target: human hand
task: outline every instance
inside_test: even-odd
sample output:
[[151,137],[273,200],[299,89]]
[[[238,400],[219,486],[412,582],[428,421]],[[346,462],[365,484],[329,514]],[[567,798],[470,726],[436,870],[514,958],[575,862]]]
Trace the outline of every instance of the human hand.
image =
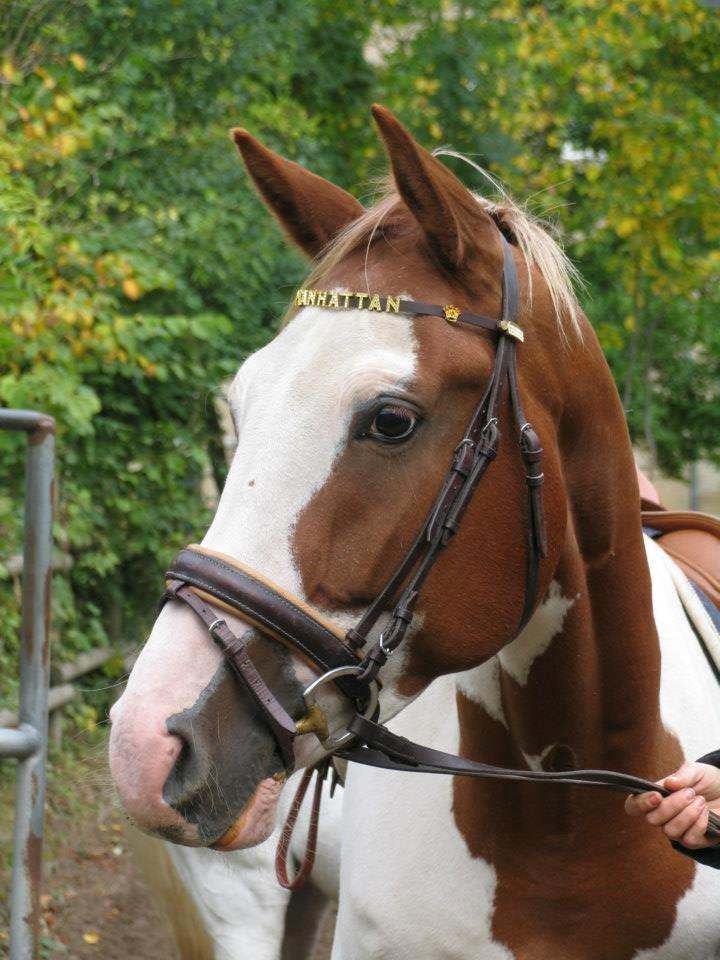
[[700,849],[715,845],[716,841],[705,838],[709,811],[720,813],[720,768],[705,763],[686,762],[674,773],[659,781],[659,785],[673,791],[667,798],[658,793],[648,792],[627,798],[625,805],[626,812],[632,816],[644,815],[648,823],[660,827],[669,838],[691,849]]

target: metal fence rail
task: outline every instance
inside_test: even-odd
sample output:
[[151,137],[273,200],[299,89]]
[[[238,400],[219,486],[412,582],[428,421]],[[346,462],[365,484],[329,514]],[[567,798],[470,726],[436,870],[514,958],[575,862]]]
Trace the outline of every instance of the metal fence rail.
[[51,417],[37,412],[0,409],[0,429],[27,432],[26,490],[20,659],[19,725],[17,729],[0,729],[0,758],[14,757],[18,760],[16,787],[13,867],[10,906],[10,960],[30,960],[39,956],[39,930],[43,825],[48,721],[49,635],[55,422]]

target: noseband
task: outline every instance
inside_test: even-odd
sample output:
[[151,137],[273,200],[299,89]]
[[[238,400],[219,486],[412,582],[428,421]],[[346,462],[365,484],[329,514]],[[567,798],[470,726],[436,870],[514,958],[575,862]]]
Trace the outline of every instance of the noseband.
[[[295,302],[330,309],[349,308],[351,298],[380,311],[439,317],[446,321],[496,333],[495,359],[491,376],[470,421],[453,454],[448,472],[416,539],[389,580],[355,626],[344,634],[319,612],[237,561],[193,544],[179,553],[169,567],[164,601],[183,601],[198,615],[257,704],[275,738],[288,773],[294,768],[294,739],[299,734],[314,732],[327,752],[355,762],[386,769],[449,774],[530,782],[548,782],[605,788],[626,793],[669,792],[642,778],[603,770],[537,771],[498,768],[427,748],[392,733],[377,721],[379,672],[404,639],[411,624],[422,588],[440,553],[457,532],[479,482],[498,453],[500,406],[505,381],[524,466],[528,497],[525,598],[514,636],[525,626],[535,608],[540,564],[548,552],[542,493],[542,446],[523,410],[518,386],[516,348],[525,338],[518,323],[519,283],[510,246],[501,234],[504,262],[501,281],[502,303],[499,321],[450,306],[441,306],[370,294],[339,294],[310,290],[299,290]],[[295,722],[266,685],[249,656],[244,641],[232,633],[220,611],[228,612],[291,647],[321,673],[304,691],[307,713]],[[356,713],[344,733],[331,737],[315,695],[319,686],[332,681],[351,702]],[[382,631],[372,643],[371,633],[385,612],[392,611]],[[710,822],[707,835],[720,839],[720,820]]]

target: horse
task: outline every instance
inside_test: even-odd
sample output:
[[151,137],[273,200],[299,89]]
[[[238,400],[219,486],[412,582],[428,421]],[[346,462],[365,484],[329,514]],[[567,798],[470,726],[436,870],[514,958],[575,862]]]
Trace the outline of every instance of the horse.
[[[233,134],[253,183],[291,241],[316,262],[276,338],[242,364],[229,393],[239,444],[214,518],[201,544],[178,556],[169,570],[166,601],[112,716],[110,766],[122,804],[142,828],[179,843],[204,845],[225,852],[261,843],[274,829],[279,798],[290,769],[310,769],[336,750],[358,760],[378,717],[431,747],[520,772],[514,782],[409,773],[419,753],[390,738],[390,771],[349,763],[341,833],[340,900],[333,960],[418,957],[493,960],[710,960],[720,949],[719,875],[677,854],[658,832],[625,816],[617,797],[568,785],[527,782],[540,774],[576,782],[584,768],[607,768],[653,779],[718,745],[720,710],[715,680],[676,597],[669,560],[642,533],[633,456],[622,407],[600,346],[573,293],[570,266],[550,234],[507,197],[495,202],[471,192],[383,106],[372,110],[393,174],[384,194],[368,211],[348,192],[273,152],[243,129]],[[424,564],[428,540],[444,548]]]

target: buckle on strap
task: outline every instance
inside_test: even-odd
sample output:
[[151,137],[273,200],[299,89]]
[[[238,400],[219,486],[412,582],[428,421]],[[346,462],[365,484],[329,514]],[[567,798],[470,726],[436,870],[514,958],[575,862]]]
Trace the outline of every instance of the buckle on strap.
[[519,342],[524,342],[524,333],[521,327],[512,321],[508,320],[501,320],[498,324],[498,329],[503,333]]

